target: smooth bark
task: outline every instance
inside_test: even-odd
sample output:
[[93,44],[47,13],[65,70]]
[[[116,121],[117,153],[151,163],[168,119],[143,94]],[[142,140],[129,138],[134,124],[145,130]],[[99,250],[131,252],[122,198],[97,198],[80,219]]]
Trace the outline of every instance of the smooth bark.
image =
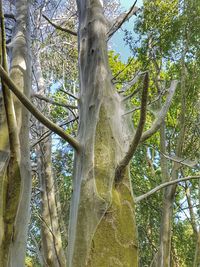
[[73,192],[70,215],[68,254],[67,258],[68,262],[67,267],[75,267],[79,266],[86,267],[126,266],[134,267],[138,267],[138,249],[137,232],[135,218],[135,205],[129,178],[129,168],[127,167],[119,184],[116,186],[114,179],[117,166],[125,155],[131,142],[130,131],[127,126],[126,121],[123,117],[123,112],[122,102],[112,85],[110,70],[108,64],[106,40],[107,30],[108,32],[107,21],[103,13],[102,1],[82,0],[84,1],[77,1],[79,17],[79,64],[80,86],[80,99],[79,103],[80,119],[78,138],[81,145],[81,150],[76,154],[74,171]]
[[[62,241],[59,222],[59,218],[57,208],[55,187],[55,183],[52,168],[51,149],[52,145],[51,140],[51,136],[49,136],[41,141],[38,145],[36,150],[37,154],[38,174],[40,182],[41,190],[41,216],[43,221],[41,229],[42,243],[42,248],[44,263],[45,267],[66,267],[66,261],[62,245]],[[35,63],[36,69],[36,75],[38,87],[39,92],[47,92],[46,88],[42,73],[39,55],[37,52]],[[47,130],[47,128],[39,124],[37,133],[41,135]],[[39,107],[42,111],[44,108],[44,104],[39,102]]]
[[[9,266],[15,267],[24,266],[28,227],[30,215],[31,183],[30,155],[29,140],[29,122],[30,114],[15,97],[14,101],[15,111],[17,122],[17,126],[15,130],[19,136],[21,157],[20,166],[21,179],[20,188],[20,201],[18,206],[18,210],[15,222],[15,234],[10,247]],[[16,2],[16,21],[13,39],[10,46],[12,58],[11,59],[11,66],[10,75],[12,79],[21,89],[23,94],[30,98],[31,82],[31,67],[30,44],[30,24],[29,20],[30,16],[29,11],[29,5],[28,0],[20,0]]]
[[[176,183],[164,189],[163,196],[163,204],[161,221],[160,234],[160,239],[157,259],[155,267],[170,267],[172,259],[171,258],[172,227],[173,215],[173,206],[177,184]],[[183,148],[185,133],[185,127],[186,97],[186,93],[185,80],[186,76],[185,65],[185,50],[182,56],[182,63],[181,84],[180,82],[181,90],[181,112],[179,121],[180,129],[175,150],[176,157],[181,157],[183,152]],[[170,176],[169,171],[167,167],[167,160],[161,157],[161,164],[163,180],[170,181],[172,178],[172,181],[178,179],[178,171],[180,167],[180,163],[174,162]],[[163,124],[163,129],[161,129],[161,152],[165,154],[165,146],[166,142],[165,137],[165,128]]]

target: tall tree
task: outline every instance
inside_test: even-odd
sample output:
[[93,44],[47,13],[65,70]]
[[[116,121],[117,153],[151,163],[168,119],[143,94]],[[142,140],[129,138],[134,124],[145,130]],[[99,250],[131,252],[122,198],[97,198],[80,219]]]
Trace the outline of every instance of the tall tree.
[[[148,88],[151,87],[150,100],[156,88],[152,84],[155,75],[150,72],[152,66],[143,62],[142,66],[149,66],[148,70],[144,67],[132,80],[125,85],[121,92],[117,91],[114,85],[108,61],[107,40],[138,10],[134,4],[127,13],[121,15],[113,22],[108,21],[104,13],[103,1],[97,0],[77,0],[79,28],[78,33],[79,74],[80,89],[79,97],[75,96],[79,107],[79,126],[77,139],[73,137],[42,114],[28,99],[22,89],[24,85],[21,81],[22,74],[16,76],[12,66],[11,78],[0,66],[0,74],[3,79],[3,84],[7,85],[34,116],[47,127],[68,142],[75,151],[75,156],[73,182],[73,191],[71,204],[67,261],[67,267],[85,266],[138,266],[138,249],[137,224],[135,218],[135,205],[141,200],[153,192],[137,198],[133,195],[130,180],[130,163],[135,154],[139,144],[145,141],[157,131],[162,124],[171,103],[177,83],[173,81],[164,95],[160,94],[158,98],[163,100],[157,109],[152,111],[151,106],[148,102]],[[41,179],[45,189],[54,185],[50,166],[51,162],[51,143],[43,139],[41,143],[41,149],[38,154],[38,161],[43,162]],[[49,191],[43,190],[43,201],[43,215],[50,226],[50,230],[56,233],[56,229],[52,226],[52,217],[56,216],[55,208],[56,203]],[[132,127],[131,117],[126,113],[126,108],[132,105],[135,100],[139,113],[134,113],[133,120],[137,127]],[[124,97],[120,92],[127,94],[126,88],[135,84],[141,75],[143,81],[137,89]],[[21,104],[15,100],[15,106],[19,128],[23,117],[21,110]],[[25,71],[26,61],[20,55],[20,61],[15,63],[20,69]],[[0,170],[4,179],[6,161],[3,157],[7,153],[3,153],[2,158],[3,164]],[[12,223],[19,220],[15,212],[12,212]],[[163,186],[172,186],[178,182],[174,179]],[[64,28],[65,32],[77,35],[75,30]],[[50,23],[59,30],[63,30],[61,26],[56,25],[47,18]],[[50,202],[46,197],[51,197],[52,209],[47,207]],[[15,211],[17,210],[19,201],[15,201]],[[54,242],[53,233],[48,244]],[[20,133],[17,125],[14,133]],[[16,135],[16,143],[22,144]],[[15,156],[16,161],[20,159],[20,155]],[[53,260],[52,266],[59,264]],[[23,266],[23,263],[17,262],[18,266]],[[146,116],[149,121],[145,126]],[[53,249],[56,254],[58,246]],[[28,215],[28,204],[25,209]],[[11,153],[19,153],[13,149]],[[147,58],[147,52],[142,58]],[[48,100],[46,96],[39,97]],[[40,154],[47,151],[45,156]],[[134,179],[133,189],[136,188]],[[159,186],[154,192],[163,187]],[[147,125],[151,124],[150,130]],[[56,79],[60,76],[58,72]],[[8,151],[4,147],[4,152]],[[6,254],[10,250],[6,249]],[[20,258],[24,255],[21,253]]]

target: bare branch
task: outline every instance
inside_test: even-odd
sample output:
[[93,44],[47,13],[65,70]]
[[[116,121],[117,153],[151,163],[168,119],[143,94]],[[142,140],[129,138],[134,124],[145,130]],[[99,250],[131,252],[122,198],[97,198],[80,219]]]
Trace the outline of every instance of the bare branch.
[[116,169],[115,177],[115,181],[118,182],[123,178],[123,172],[124,172],[126,167],[129,163],[131,159],[137,148],[140,141],[145,123],[146,119],[147,103],[148,94],[149,80],[149,76],[148,71],[145,75],[144,80],[144,85],[142,95],[141,105],[140,118],[139,122],[135,135],[131,144],[128,151],[125,156],[119,164],[117,168]]
[[167,113],[173,98],[178,82],[178,81],[175,80],[171,82],[171,85],[169,89],[169,93],[167,97],[166,101],[159,113],[157,117],[153,123],[151,128],[143,133],[142,137],[141,138],[140,142],[143,142],[149,138],[155,133],[156,133],[159,128],[160,128],[161,124],[165,117]]
[[46,97],[39,94],[33,94],[32,97],[35,97],[39,99],[49,103],[55,105],[67,108],[73,109],[77,109],[77,106],[70,105],[68,104],[60,103],[56,101],[55,101],[52,99]]
[[128,68],[126,67],[129,67],[131,63],[132,65],[132,63],[134,59],[133,57],[132,57],[123,69],[118,72],[112,79],[111,82],[112,80],[113,84],[119,83],[117,81],[116,83],[116,78]]
[[65,90],[61,89],[59,90],[61,91],[73,98],[78,101],[80,99],[77,97],[73,94]]
[[[134,84],[136,84],[139,79],[140,76],[145,74],[147,72],[138,72],[135,77],[128,82],[121,90],[122,91],[126,91],[131,88]],[[129,99],[139,91],[139,89],[138,89],[134,91],[129,95],[123,98],[122,101],[127,101]]]
[[69,143],[74,149],[78,151],[80,148],[80,146],[76,139],[75,139],[69,135],[61,128],[44,116],[30,101],[19,89],[15,84],[10,78],[7,73],[0,64],[0,75],[3,80],[7,85],[11,91],[15,94],[20,101],[36,118],[48,128],[52,131],[57,134]]
[[[45,139],[53,133],[51,130],[49,130],[45,131],[36,141],[35,139],[35,142],[31,144],[31,148],[32,148]],[[76,118],[64,123],[60,124],[59,127],[61,127],[65,125],[69,125],[68,124],[73,122],[79,119],[78,118],[77,116]]]
[[111,28],[108,33],[108,36],[109,38],[112,37],[112,36],[123,24],[125,22],[128,20],[140,10],[139,8],[135,6],[137,2],[137,0],[136,0],[128,12],[122,14],[118,17],[117,18],[113,24],[112,24]]
[[198,161],[193,160],[195,161],[193,161],[189,159],[183,158],[179,157],[175,155],[169,155],[162,153],[161,153],[165,158],[178,163],[182,165],[184,165],[188,167],[193,168],[197,166],[198,165]]
[[56,24],[49,19],[48,17],[43,14],[41,15],[55,28],[61,31],[68,33],[72,35],[77,36],[77,32],[73,30],[61,27],[61,26]]
[[200,175],[196,175],[198,176],[190,176],[182,178],[176,180],[172,180],[168,182],[163,183],[146,193],[140,196],[135,198],[135,203],[137,203],[146,198],[150,196],[160,190],[168,186],[181,182],[193,179],[199,179],[200,177]]

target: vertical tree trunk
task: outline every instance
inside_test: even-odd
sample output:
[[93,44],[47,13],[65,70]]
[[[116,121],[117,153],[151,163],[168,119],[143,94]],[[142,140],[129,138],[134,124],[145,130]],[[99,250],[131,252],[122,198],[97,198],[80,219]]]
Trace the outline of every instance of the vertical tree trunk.
[[[5,112],[3,96],[1,90],[0,92],[0,201],[0,247],[2,246],[4,229],[4,218],[3,220],[4,212],[5,194],[6,188],[6,184],[7,177],[6,179],[7,174],[7,170],[9,159],[8,134],[8,130],[6,116]],[[2,260],[1,250],[0,252],[0,266],[1,264],[1,258]]]
[[64,253],[62,246],[62,243],[58,216],[55,195],[55,188],[51,164],[51,137],[49,137],[40,144],[40,176],[41,186],[42,194],[41,192],[42,200],[42,221],[43,219],[42,228],[42,243],[43,255],[46,263],[45,267],[65,267],[66,265]]
[[81,0],[77,1],[79,17],[79,64],[80,86],[80,101],[79,105],[80,113],[80,121],[78,137],[82,149],[76,154],[74,178],[73,183],[73,192],[70,215],[68,254],[68,267],[100,267],[115,266],[138,267],[138,253],[137,230],[136,230],[134,201],[129,180],[129,170],[127,168],[122,181],[116,186],[114,179],[117,165],[124,156],[127,149],[128,150],[129,133],[124,117],[122,118],[123,110],[119,97],[111,83],[111,76],[108,64],[106,38],[107,40],[107,22],[103,12],[102,1],[96,0]]
[[196,245],[195,254],[193,267],[199,267],[200,265],[200,229],[197,234],[197,238]]
[[[15,225],[15,233],[10,250],[10,259],[9,266],[15,267],[24,266],[27,236],[30,213],[31,185],[30,155],[29,140],[29,113],[16,98],[14,100],[17,123],[17,128],[16,130],[19,136],[20,142],[21,161],[20,165],[21,175],[21,189],[20,200]],[[28,97],[30,96],[31,84],[31,67],[30,44],[30,26],[29,21],[30,17],[28,0],[18,0],[16,3],[16,23],[14,36],[11,43],[12,54],[11,65],[11,73],[10,75],[13,81],[22,89],[24,94]]]
[[[1,126],[3,126],[4,134],[0,133],[3,135],[1,146],[3,157],[1,156],[4,160],[2,167],[0,179],[1,183],[1,213],[1,218],[0,218],[2,229],[0,244],[0,265],[7,267],[10,256],[10,249],[15,232],[15,221],[19,202],[20,194],[21,175],[20,168],[20,147],[18,135],[16,131],[17,126],[13,101],[12,95],[8,87],[2,82],[3,101],[4,107],[2,110]],[[1,31],[1,63],[6,72],[8,72],[7,56],[6,51],[6,37],[4,19],[2,1],[0,1],[0,9]]]
[[[52,170],[51,148],[52,144],[51,141],[51,137],[47,137],[42,141],[40,143],[37,150],[38,156],[38,170],[42,193],[41,192],[42,203],[41,207],[42,211],[42,216],[43,222],[41,231],[42,235],[42,247],[43,253],[44,263],[46,267],[66,267],[66,261],[62,244],[62,242],[59,221],[55,193],[55,183]],[[38,87],[39,92],[45,93],[46,89],[42,73],[39,56],[37,53],[36,60],[36,75]],[[47,129],[47,128],[40,124],[38,132],[41,136]],[[40,107],[42,110],[45,106],[41,103]]]
[[[172,185],[164,189],[163,200],[163,209],[161,222],[160,233],[160,239],[157,259],[155,267],[171,267],[171,246],[172,230],[173,210],[173,206],[176,189],[176,185]],[[176,148],[175,150],[176,156],[180,157],[182,156],[182,152],[184,141],[185,131],[185,127],[186,97],[185,79],[186,75],[185,68],[185,50],[182,57],[181,94],[181,111],[179,123],[180,127],[180,132],[178,136]],[[168,162],[161,156],[161,160],[162,174],[165,181],[173,180],[178,179],[178,170],[180,166],[178,163],[174,162],[171,174],[170,176],[166,168]],[[161,132],[161,152],[165,154],[165,129],[162,125]]]

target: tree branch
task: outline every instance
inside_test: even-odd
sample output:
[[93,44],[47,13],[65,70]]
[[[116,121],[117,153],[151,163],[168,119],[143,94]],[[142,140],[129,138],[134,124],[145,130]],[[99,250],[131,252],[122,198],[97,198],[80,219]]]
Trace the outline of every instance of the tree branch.
[[[50,130],[45,131],[36,141],[35,139],[35,142],[31,144],[31,148],[32,148],[45,139],[52,134],[52,131]],[[59,127],[61,127],[69,124],[70,123],[74,122],[74,121],[78,120],[78,117],[76,117],[76,118],[64,123],[60,124]]]
[[7,85],[11,91],[15,94],[22,104],[42,123],[48,128],[52,131],[57,134],[69,143],[74,149],[78,151],[80,148],[80,146],[78,142],[74,138],[69,135],[61,128],[44,116],[30,101],[19,89],[10,78],[6,72],[0,64],[0,75],[3,80]]
[[186,181],[192,179],[199,179],[200,177],[200,175],[196,175],[198,176],[190,176],[167,182],[163,183],[146,193],[140,196],[135,198],[135,203],[137,203],[146,198],[150,196],[160,190],[168,186],[181,182]]
[[52,99],[46,97],[39,94],[33,94],[32,97],[35,97],[39,99],[49,103],[55,105],[67,108],[73,109],[77,109],[79,107],[71,105],[57,102],[58,101],[55,101]]
[[146,119],[147,103],[148,92],[149,82],[149,76],[148,71],[145,75],[144,80],[144,85],[142,95],[141,105],[140,118],[139,122],[135,135],[131,144],[128,151],[125,156],[119,164],[117,168],[116,167],[115,180],[118,183],[123,177],[124,172],[127,165],[128,165],[140,142],[140,141],[145,123]]
[[77,97],[73,94],[62,89],[58,89],[61,91],[73,98],[78,101],[80,99]]
[[137,2],[137,0],[136,0],[128,12],[122,14],[118,17],[117,17],[115,21],[112,25],[111,28],[108,33],[108,37],[111,38],[114,34],[123,24],[125,22],[128,20],[140,10],[139,8],[135,6]]
[[[126,91],[131,88],[134,84],[136,84],[140,77],[141,76],[145,74],[147,72],[138,72],[135,77],[130,80],[126,85],[122,87],[121,91],[125,92]],[[138,89],[134,91],[130,94],[131,95],[126,96],[121,100],[123,101],[127,101],[129,99],[139,91],[139,89]]]
[[153,123],[151,128],[143,133],[142,137],[141,138],[140,142],[143,142],[149,138],[155,133],[156,133],[159,128],[160,128],[161,124],[165,117],[167,113],[171,103],[173,97],[178,83],[179,82],[175,80],[171,82],[171,85],[169,89],[169,93],[167,97],[166,101],[159,113],[157,117]]
[[191,160],[186,158],[182,158],[175,155],[168,155],[164,153],[159,152],[165,157],[165,158],[180,164],[192,168],[198,167],[198,161],[195,160]]
[[77,32],[73,30],[61,27],[61,26],[54,23],[46,16],[43,14],[42,15],[52,26],[58,30],[68,33],[72,35],[77,36]]

